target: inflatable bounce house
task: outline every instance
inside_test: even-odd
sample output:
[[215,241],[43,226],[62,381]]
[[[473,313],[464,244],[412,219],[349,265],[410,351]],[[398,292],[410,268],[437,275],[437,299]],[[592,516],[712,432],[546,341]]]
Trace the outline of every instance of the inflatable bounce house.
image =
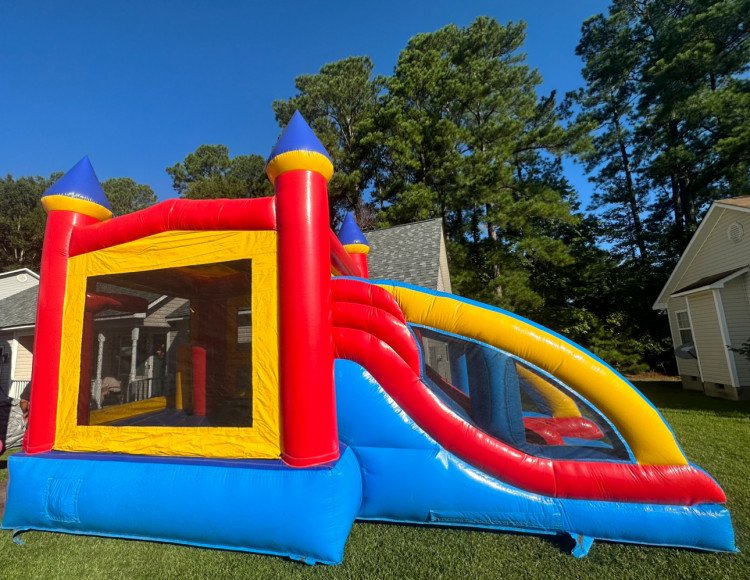
[[330,230],[327,185],[334,168],[324,148],[297,112],[281,136],[266,165],[276,195],[266,198],[200,201],[172,200],[114,219],[87,157],[57,182],[42,197],[48,216],[43,252],[29,424],[23,452],[9,457],[10,480],[3,529],[40,530],[151,540],[288,556],[308,562],[340,563],[353,522],[358,519],[572,536],[575,556],[585,555],[595,539],[722,551],[735,551],[733,531],[724,493],[708,474],[689,462],[662,416],[629,382],[595,356],[562,337],[514,314],[460,297],[396,282],[368,280],[366,238],[349,215],[338,236]]

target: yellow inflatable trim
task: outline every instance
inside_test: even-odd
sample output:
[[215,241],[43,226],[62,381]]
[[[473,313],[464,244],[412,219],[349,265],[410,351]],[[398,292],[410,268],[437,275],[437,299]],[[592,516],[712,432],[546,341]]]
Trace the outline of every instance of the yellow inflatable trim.
[[[276,231],[168,231],[130,242],[77,256],[69,260],[64,310],[57,426],[55,449],[61,450],[177,456],[239,458],[278,458],[280,454],[280,422],[278,378],[277,284],[277,246]],[[253,322],[252,359],[253,400],[252,405],[252,427],[200,427],[78,426],[77,421],[77,404],[80,376],[82,328],[87,278],[93,276],[210,264],[249,258],[252,262],[252,292],[251,301]]]
[[357,243],[352,244],[346,244],[343,246],[347,253],[354,254],[363,254],[367,255],[370,249],[368,245]]
[[110,219],[113,215],[112,211],[103,206],[91,201],[78,198],[75,198],[64,195],[51,195],[41,198],[42,205],[47,212],[58,210],[77,212],[97,219],[103,221]]
[[654,408],[628,383],[606,366],[570,343],[515,317],[454,299],[448,295],[434,295],[403,287],[384,284],[380,285],[395,297],[408,321],[474,339],[513,354],[550,373],[588,400],[611,420],[629,445],[638,463],[656,465],[687,465],[687,460],[677,444],[673,434]]
[[318,152],[302,150],[294,150],[277,155],[269,161],[266,167],[266,174],[273,184],[278,176],[289,171],[296,170],[307,170],[316,172],[323,176],[328,183],[335,172],[332,162],[324,155]]
[[520,379],[527,381],[544,400],[548,405],[552,413],[553,417],[581,417],[580,411],[574,400],[559,389],[537,374],[520,364],[516,363],[515,368]]

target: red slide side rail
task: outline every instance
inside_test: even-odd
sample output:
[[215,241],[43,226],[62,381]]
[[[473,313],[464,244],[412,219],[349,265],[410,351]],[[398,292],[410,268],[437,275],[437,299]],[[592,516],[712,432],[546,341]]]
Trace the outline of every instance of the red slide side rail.
[[334,302],[347,302],[361,304],[373,307],[387,312],[393,316],[399,321],[405,324],[406,322],[404,315],[397,301],[389,292],[378,286],[357,280],[334,279],[332,286],[333,298]]
[[419,351],[407,326],[389,313],[366,305],[336,301],[333,305],[333,327],[362,330],[378,338],[393,349],[398,355],[415,373],[419,373],[421,368]]
[[492,437],[451,412],[421,380],[420,376],[384,341],[363,330],[348,328],[333,328],[337,357],[354,361],[369,371],[382,387],[418,425],[450,452],[496,478],[526,490],[552,497],[608,501],[649,502],[679,505],[691,505],[699,503],[724,503],[726,498],[723,492],[707,474],[689,465],[663,466],[608,462],[563,461],[531,456]]
[[73,231],[70,244],[70,257],[128,242],[152,235],[172,230],[276,230],[275,201],[273,197],[247,199],[199,200],[170,199],[143,210],[84,227],[78,227]]

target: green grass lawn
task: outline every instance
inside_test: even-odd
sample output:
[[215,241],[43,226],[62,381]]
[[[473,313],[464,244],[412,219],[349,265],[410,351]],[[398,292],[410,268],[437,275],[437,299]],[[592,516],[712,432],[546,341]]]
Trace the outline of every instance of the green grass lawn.
[[[355,524],[347,545],[344,563],[338,567],[308,566],[280,558],[144,542],[32,532],[22,535],[25,545],[14,545],[10,532],[0,532],[0,578],[222,578],[226,577],[261,578],[466,578],[554,578],[575,579],[636,578],[640,580],[671,578],[750,578],[750,453],[750,405],[705,398],[701,393],[682,391],[679,383],[647,382],[638,384],[645,394],[662,410],[690,459],[714,475],[726,491],[739,546],[747,552],[738,554],[717,554],[596,542],[588,557],[578,560],[568,554],[566,541],[545,537],[465,530],[362,523]],[[6,455],[0,457],[0,484],[6,483]]]

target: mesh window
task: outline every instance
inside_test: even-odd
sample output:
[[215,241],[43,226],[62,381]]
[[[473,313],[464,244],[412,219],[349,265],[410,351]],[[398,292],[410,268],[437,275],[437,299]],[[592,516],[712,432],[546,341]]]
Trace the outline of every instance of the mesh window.
[[251,260],[238,260],[229,262],[89,277],[87,283],[78,410],[78,425],[198,426],[252,427],[252,383]]
[[624,443],[607,420],[589,404],[554,378],[493,347],[422,327],[412,326],[413,330],[420,341],[423,353],[425,382],[451,411],[491,436],[530,454],[542,457],[585,460],[619,460],[626,461],[630,458]]

